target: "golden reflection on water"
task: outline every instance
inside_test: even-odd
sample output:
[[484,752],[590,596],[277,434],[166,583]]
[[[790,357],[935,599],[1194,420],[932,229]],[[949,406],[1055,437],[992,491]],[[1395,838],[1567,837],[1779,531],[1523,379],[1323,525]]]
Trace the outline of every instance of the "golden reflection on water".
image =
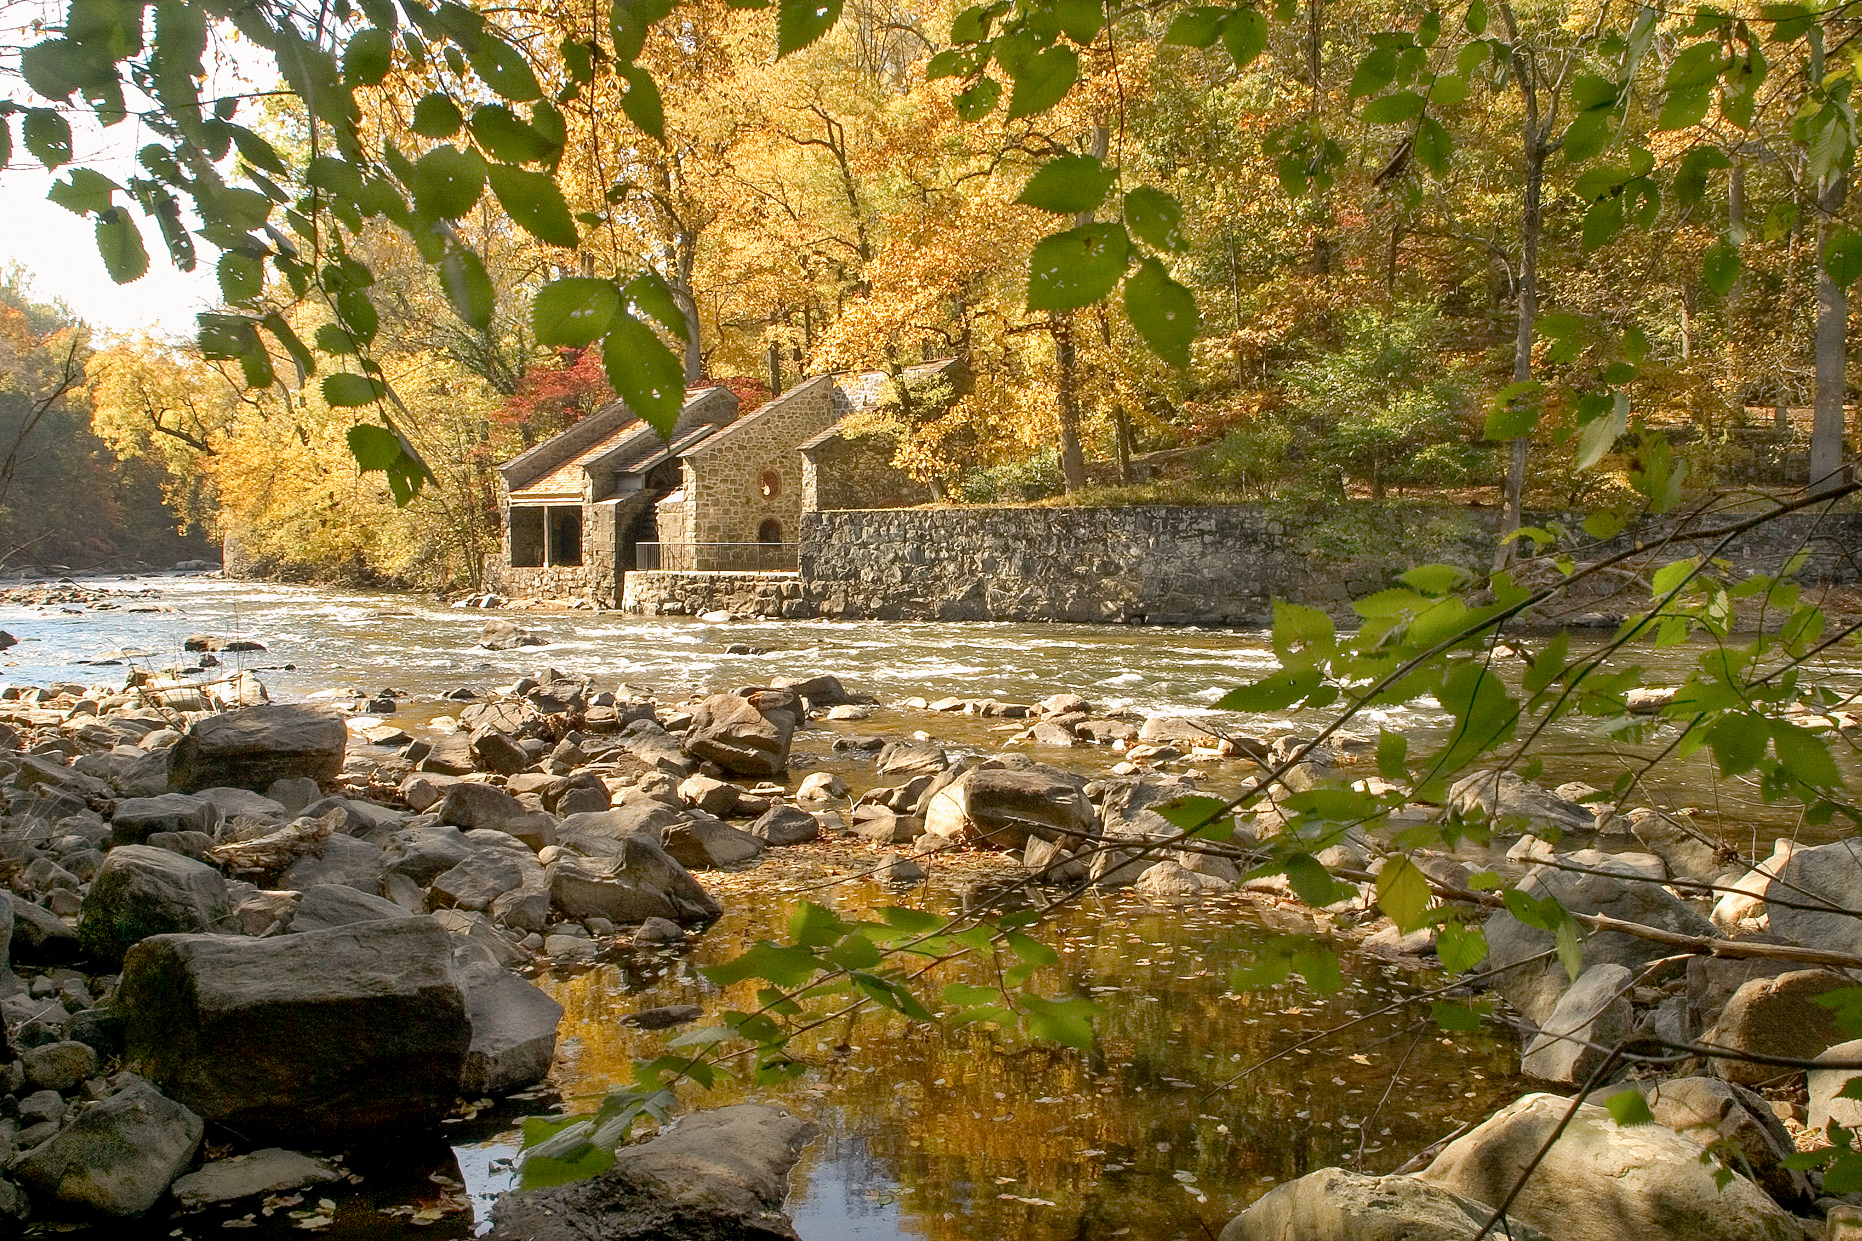
[[[1093,899],[1052,919],[1037,932],[1062,958],[1034,979],[1041,994],[1092,993],[1099,1006],[1092,1052],[1029,1044],[992,1028],[934,1029],[870,1011],[810,1033],[790,1050],[811,1067],[797,1082],[756,1093],[732,1083],[687,1103],[712,1107],[753,1094],[813,1117],[826,1132],[797,1173],[791,1200],[806,1241],[914,1236],[956,1241],[992,1238],[1205,1237],[1271,1185],[1332,1163],[1386,1172],[1454,1126],[1517,1096],[1516,1048],[1508,1035],[1443,1035],[1411,1009],[1361,1022],[1324,1043],[1286,1055],[1235,1081],[1240,1071],[1314,1033],[1364,1015],[1434,979],[1365,955],[1347,956],[1345,989],[1319,998],[1295,982],[1252,993],[1231,992],[1227,976],[1288,916],[1234,896],[1166,910],[1125,895]],[[565,1007],[556,1077],[565,1094],[591,1104],[605,1087],[628,1080],[633,1059],[658,1054],[677,1032],[643,1032],[619,1019],[635,1009],[691,1002],[707,1012],[753,1007],[754,982],[718,990],[696,968],[728,958],[759,937],[781,938],[798,890],[829,873],[856,871],[871,854],[823,846],[779,852],[755,872],[702,876],[729,911],[686,955],[634,955],[542,982]],[[859,879],[810,896],[852,919],[888,903],[954,909],[954,882],[978,863],[935,860],[931,885],[901,896]],[[980,963],[947,966],[938,981],[987,982]]]

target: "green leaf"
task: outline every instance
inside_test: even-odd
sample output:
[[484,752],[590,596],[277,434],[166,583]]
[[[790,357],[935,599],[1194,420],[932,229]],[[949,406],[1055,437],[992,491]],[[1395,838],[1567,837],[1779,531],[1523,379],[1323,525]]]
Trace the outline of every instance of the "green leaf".
[[[1704,285],[1717,296],[1726,297],[1732,290],[1738,278],[1741,265],[1740,251],[1729,239],[1722,237],[1708,250],[1703,259],[1702,277]],[[1858,259],[1862,259],[1862,252],[1858,252]]]
[[533,304],[532,319],[537,342],[541,345],[575,348],[584,347],[604,337],[621,306],[621,294],[610,281],[587,277],[570,277],[553,281],[539,291]]
[[1399,580],[1425,595],[1439,596],[1445,595],[1461,586],[1468,578],[1467,571],[1458,566],[1445,564],[1431,564],[1416,567],[1401,574]]
[[359,424],[350,428],[346,436],[352,455],[362,471],[388,471],[403,453],[401,439],[391,429],[371,424]]
[[1231,11],[1221,24],[1221,38],[1237,69],[1245,69],[1257,59],[1265,47],[1267,39],[1267,23],[1264,15],[1251,7],[1241,7]]
[[786,56],[810,45],[826,34],[838,20],[842,10],[843,0],[781,0],[777,17],[778,57]]
[[750,979],[766,981],[787,991],[798,988],[812,979],[822,966],[822,962],[806,948],[784,946],[763,940],[730,961],[702,968],[700,972],[718,986],[728,986]]
[[788,928],[789,937],[798,945],[807,948],[826,947],[847,935],[848,925],[835,912],[814,902],[802,901],[791,916]]
[[[377,378],[353,373],[338,373],[327,376],[322,382],[321,389],[325,402],[333,408],[350,408],[366,406],[374,403],[386,395],[386,386]],[[382,465],[363,465],[365,469],[382,469]],[[393,433],[376,427],[391,438]],[[396,455],[400,452],[397,440]],[[354,445],[353,432],[352,428],[352,450]]]
[[1444,74],[1436,77],[1430,88],[1429,97],[1432,103],[1443,106],[1453,106],[1462,102],[1469,96],[1469,85],[1465,78],[1452,74]]
[[425,214],[442,219],[459,219],[477,204],[484,190],[487,170],[485,163],[477,154],[449,144],[437,147],[423,155],[415,164],[411,188],[416,206]]
[[1180,369],[1188,369],[1191,359],[1190,348],[1200,328],[1200,317],[1194,294],[1172,279],[1157,258],[1146,258],[1125,282],[1124,299],[1127,317],[1150,348],[1161,358]]
[[1431,1019],[1438,1028],[1451,1032],[1468,1032],[1478,1029],[1483,1018],[1479,1012],[1464,1006],[1437,1001],[1431,1003]]
[[48,99],[66,101],[81,85],[98,77],[96,59],[77,44],[64,39],[46,39],[25,48],[20,54],[20,71],[28,86],[36,93]]
[[1690,127],[1699,123],[1704,119],[1712,99],[1712,88],[1707,84],[1678,86],[1668,91],[1658,118],[1656,128],[1662,132]]
[[298,372],[298,381],[301,386],[316,369],[314,356],[280,313],[271,312],[262,321],[263,325],[278,341],[291,357]]
[[263,292],[264,272],[262,263],[253,257],[229,250],[223,254],[217,266],[217,279],[222,299],[228,303],[237,304],[257,298]]
[[684,369],[681,361],[646,324],[621,311],[609,331],[603,347],[604,368],[612,386],[633,411],[664,437],[669,437],[682,409],[684,397]]
[[1229,10],[1212,7],[1196,7],[1175,15],[1164,37],[1164,43],[1199,48],[1211,47],[1221,36],[1223,19]]
[[1320,609],[1274,599],[1271,634],[1273,650],[1284,666],[1297,662],[1310,663],[1331,657],[1336,648],[1336,630],[1330,615]]
[[1103,0],[1054,0],[1054,15],[1062,30],[1075,42],[1083,46],[1091,44],[1105,26],[1106,20]]
[[1267,712],[1284,710],[1308,696],[1320,683],[1321,675],[1317,667],[1307,666],[1282,669],[1256,681],[1230,690],[1215,705],[1219,711]]
[[496,159],[508,163],[542,162],[558,154],[561,148],[503,104],[491,104],[475,108],[470,123],[473,137],[481,148]]
[[1599,510],[1586,517],[1583,528],[1590,537],[1599,541],[1606,541],[1615,538],[1624,528],[1624,517],[1614,510]]
[[1018,999],[1018,1006],[1026,1013],[1025,1026],[1030,1037],[1089,1051],[1093,1041],[1092,1023],[1093,1007],[1090,1000],[1079,998],[1052,1000],[1026,994]]
[[661,143],[665,143],[664,108],[661,93],[651,73],[640,66],[630,66],[623,73],[629,87],[621,102],[622,111],[639,130]]
[[1617,440],[1627,429],[1630,407],[1627,395],[1621,392],[1615,392],[1607,414],[1593,419],[1582,427],[1575,467],[1581,471],[1591,468],[1613,449]]
[[72,170],[67,181],[55,181],[46,194],[48,200],[78,215],[105,211],[112,206],[114,194],[123,188],[94,169],[78,168]]
[[1367,54],[1358,62],[1349,90],[1349,97],[1354,99],[1374,94],[1390,84],[1396,76],[1398,62],[1395,51],[1387,47],[1378,47]]
[[1011,73],[1013,81],[1007,117],[1012,120],[1046,111],[1065,97],[1078,77],[1079,57],[1071,48],[1054,45],[1032,56],[1017,66]]
[[411,126],[416,133],[422,136],[435,139],[449,138],[458,131],[463,122],[461,111],[453,101],[443,93],[437,91],[426,94],[416,103],[411,120]]
[[1294,892],[1305,903],[1315,908],[1325,908],[1340,899],[1345,890],[1333,877],[1328,869],[1308,853],[1297,852],[1287,858],[1281,868]]
[[112,206],[99,213],[94,231],[97,248],[111,279],[118,284],[128,284],[142,277],[148,270],[149,260],[139,229],[125,207]]
[[1413,138],[1413,150],[1417,162],[1429,171],[1438,175],[1446,171],[1452,149],[1452,139],[1446,129],[1432,117],[1423,117],[1417,126]]
[[1375,880],[1378,902],[1384,913],[1392,919],[1399,931],[1406,934],[1417,929],[1425,923],[1430,899],[1428,880],[1407,856],[1398,854],[1389,858]]
[[1700,566],[1700,560],[1697,556],[1667,563],[1659,568],[1651,578],[1651,592],[1657,596],[1665,596],[1679,589],[1694,573]]
[[22,121],[21,134],[26,150],[49,171],[69,162],[72,157],[72,137],[70,125],[62,115],[49,109],[35,108],[26,110]]
[[1154,808],[1166,821],[1183,831],[1201,835],[1210,827],[1219,825],[1226,816],[1227,803],[1218,798],[1202,796],[1184,796]]
[[1129,258],[1129,239],[1122,226],[1116,223],[1086,224],[1041,240],[1031,254],[1028,306],[1030,310],[1069,310],[1092,304],[1109,295],[1123,274]]
[[1323,995],[1335,994],[1343,987],[1342,969],[1337,956],[1330,950],[1314,945],[1294,954],[1291,963],[1292,970],[1300,975],[1311,989]]
[[1777,757],[1786,773],[1793,781],[1819,789],[1833,789],[1842,787],[1842,778],[1835,764],[1826,740],[1817,733],[1782,720],[1772,721],[1772,744]]
[[623,288],[622,295],[630,308],[644,312],[682,341],[689,340],[689,330],[684,311],[668,282],[656,271],[648,269],[637,276]]
[[371,26],[351,34],[343,53],[343,71],[345,79],[351,84],[376,85],[383,81],[391,68],[393,53],[393,39],[388,31]]
[[1566,913],[1559,921],[1553,932],[1556,955],[1563,966],[1570,981],[1575,982],[1583,970],[1583,958],[1578,924]]
[[540,98],[542,91],[521,50],[489,27],[483,27],[473,47],[466,50],[468,60],[481,79],[503,99],[514,102],[526,102]]
[[1490,407],[1485,424],[1485,438],[1490,441],[1504,441],[1528,434],[1537,426],[1541,411],[1536,398],[1543,385],[1534,379],[1508,385],[1497,393]]
[[1152,186],[1137,186],[1124,196],[1125,222],[1129,231],[1157,251],[1180,252],[1188,250],[1189,244],[1182,231],[1182,208],[1173,196]]
[[1378,772],[1381,777],[1392,782],[1403,782],[1409,777],[1406,764],[1408,741],[1406,735],[1380,728],[1375,755]]
[[483,331],[490,327],[495,306],[494,288],[483,263],[475,252],[463,247],[452,247],[440,266],[440,277],[449,302],[462,321],[476,330]]
[[1414,90],[1402,90],[1378,98],[1365,105],[1361,115],[1367,124],[1384,125],[1402,123],[1420,114],[1424,107],[1424,98]]
[[967,122],[974,122],[993,111],[1001,97],[1001,86],[995,79],[985,76],[974,85],[954,97],[953,104],[959,118]]
[[1823,266],[1833,282],[1846,288],[1862,276],[1862,233],[1839,224],[1832,229],[1825,241],[1822,253]]
[[1092,156],[1062,155],[1041,166],[1028,181],[1015,201],[1044,210],[1068,215],[1092,211],[1098,207],[1117,178],[1116,170],[1105,166],[1102,161]]
[[522,169],[504,164],[491,164],[486,167],[487,178],[500,204],[516,223],[546,244],[573,250],[580,244],[580,236],[561,190],[550,173]]
[[1443,924],[1437,934],[1436,946],[1438,958],[1449,975],[1454,976],[1472,969],[1487,957],[1488,945],[1483,928],[1478,925],[1467,925],[1455,919]]
[[913,937],[929,934],[942,928],[948,920],[943,916],[923,910],[901,907],[879,907],[873,911],[888,926]]

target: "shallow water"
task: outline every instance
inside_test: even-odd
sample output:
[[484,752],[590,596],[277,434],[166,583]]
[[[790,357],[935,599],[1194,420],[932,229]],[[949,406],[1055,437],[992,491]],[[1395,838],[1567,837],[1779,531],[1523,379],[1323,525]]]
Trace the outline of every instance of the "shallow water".
[[[1347,989],[1327,999],[1294,985],[1237,995],[1227,979],[1266,940],[1305,927],[1299,915],[1234,898],[1163,910],[1122,895],[1088,900],[1042,928],[1063,959],[1036,978],[1043,995],[1093,994],[1099,1007],[1093,1052],[1026,1046],[988,1029],[925,1030],[871,1015],[826,1030],[800,1049],[808,1073],[769,1097],[814,1118],[824,1131],[797,1171],[791,1203],[804,1241],[1100,1237],[1204,1238],[1270,1185],[1328,1164],[1388,1171],[1453,1127],[1517,1095],[1513,1038],[1486,1031],[1447,1037],[1409,1009],[1371,1017],[1388,1000],[1440,981],[1367,956],[1347,956]],[[550,638],[546,646],[492,653],[474,647],[486,613],[449,609],[418,597],[178,578],[100,584],[152,592],[163,612],[0,609],[0,626],[23,641],[0,656],[0,680],[119,682],[128,664],[157,668],[180,661],[188,633],[259,639],[267,651],[224,656],[227,669],[255,668],[279,699],[397,687],[416,696],[395,718],[415,730],[453,708],[438,696],[460,685],[487,688],[546,665],[679,698],[687,693],[828,671],[888,704],[915,693],[1033,702],[1061,690],[1145,712],[1204,713],[1226,688],[1273,666],[1261,632],[999,624],[752,622],[721,626],[586,613],[504,614]],[[638,1008],[694,1002],[711,1014],[749,1004],[748,985],[720,993],[695,971],[782,932],[799,889],[853,917],[885,902],[953,909],[964,864],[934,862],[932,883],[906,899],[849,876],[872,854],[818,846],[779,852],[752,873],[704,876],[729,911],[685,956],[616,954],[594,967],[541,979],[566,1007],[557,1078],[573,1109],[585,1106],[673,1035],[638,1031],[617,1018]],[[451,1151],[371,1166],[362,1185],[343,1191],[328,1237],[470,1236],[474,1223],[458,1213],[422,1229],[380,1211],[436,1190],[429,1172],[457,1181],[480,1209],[508,1182],[514,1114],[556,1106],[543,1098],[454,1126]],[[834,732],[896,735],[924,728],[955,748],[996,749],[999,721],[882,707],[872,719],[805,732],[797,737],[797,774],[820,765],[870,785],[871,765],[831,752]],[[1665,769],[1651,794],[1673,805],[1694,805],[1741,843],[1794,829],[1792,818],[1737,782],[1716,786],[1699,760]],[[1643,749],[1568,729],[1551,738],[1545,780],[1608,780]],[[1378,713],[1361,724],[1425,733],[1437,720],[1427,703]],[[1224,717],[1242,733],[1312,727],[1321,716]],[[1087,771],[1115,760],[1109,750],[1039,751],[1038,757]],[[219,1233],[219,1216],[152,1227],[149,1236]],[[1682,647],[1645,660],[1678,681],[1695,655]],[[1209,764],[1205,787],[1230,788],[1248,769],[1241,763]],[[295,1234],[283,1210],[252,1221],[258,1236]],[[1312,1048],[1287,1051],[1311,1033],[1355,1022]],[[1846,665],[1821,674],[1852,686],[1862,675]],[[727,655],[732,642],[768,648],[762,655]],[[743,1097],[726,1086],[707,1101]]]

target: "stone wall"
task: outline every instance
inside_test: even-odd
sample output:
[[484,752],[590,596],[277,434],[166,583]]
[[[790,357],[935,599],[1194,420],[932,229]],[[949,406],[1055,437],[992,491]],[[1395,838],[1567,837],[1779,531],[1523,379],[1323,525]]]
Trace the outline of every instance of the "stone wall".
[[832,431],[802,447],[802,508],[806,511],[905,508],[928,503],[932,498],[928,487],[892,464],[898,443],[890,437],[878,433],[855,437]]
[[813,615],[798,574],[791,572],[749,573],[711,572],[631,571],[624,575],[622,609],[629,614],[651,616],[694,616],[721,610],[743,615],[798,618]]
[[[781,543],[795,543],[802,513],[802,461],[796,446],[826,429],[838,418],[833,377],[824,375],[804,382],[706,440],[683,458],[682,487],[657,507],[663,567],[707,570],[719,567],[719,555],[706,551],[706,544],[756,544],[767,520],[778,523]],[[689,558],[670,545],[682,542],[694,550]]]
[[[810,614],[829,618],[1024,620],[1257,626],[1270,620],[1272,599],[1281,598],[1348,614],[1350,600],[1394,584],[1397,574],[1420,561],[1447,562],[1477,573],[1493,562],[1495,513],[1424,515],[1411,524],[1385,510],[1368,524],[1372,534],[1347,552],[1328,552],[1289,518],[1252,505],[1202,508],[1148,507],[1093,509],[936,509],[808,513],[803,518],[799,573]],[[1724,554],[1750,568],[1776,568],[1801,545],[1811,554],[1804,575],[1822,581],[1862,582],[1862,514],[1802,515],[1776,522],[1735,542]],[[1665,531],[1652,526],[1586,553],[1586,560],[1660,539]],[[1663,560],[1710,550],[1684,540],[1665,546]],[[1589,596],[1573,606],[1609,613],[1610,600]],[[1528,515],[1529,523],[1542,524],[1556,515]]]

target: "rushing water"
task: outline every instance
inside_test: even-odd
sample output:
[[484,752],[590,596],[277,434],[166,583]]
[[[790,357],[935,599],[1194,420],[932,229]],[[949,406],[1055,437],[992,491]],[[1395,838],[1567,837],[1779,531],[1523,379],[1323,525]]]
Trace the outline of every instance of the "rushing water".
[[[1489,1032],[1446,1036],[1408,1009],[1379,1014],[1388,1000],[1432,983],[1373,957],[1349,955],[1345,989],[1328,999],[1294,985],[1237,994],[1227,980],[1270,937],[1307,928],[1297,914],[1235,897],[1169,910],[1117,895],[1093,898],[1042,927],[1062,959],[1034,980],[1044,994],[1092,994],[1099,1007],[1091,1053],[1022,1044],[989,1028],[927,1029],[869,1015],[818,1032],[796,1050],[810,1070],[769,1097],[814,1118],[824,1132],[797,1171],[791,1203],[804,1241],[1025,1238],[1204,1238],[1268,1186],[1330,1163],[1387,1171],[1446,1131],[1515,1095],[1515,1046]],[[1262,633],[1050,625],[752,622],[720,626],[579,612],[515,615],[548,644],[496,654],[474,646],[486,616],[413,597],[180,578],[93,583],[151,595],[108,611],[0,608],[0,626],[22,641],[0,656],[0,681],[119,681],[127,664],[158,668],[183,661],[182,641],[194,631],[259,640],[267,649],[224,659],[258,671],[277,698],[306,698],[398,687],[416,698],[395,719],[415,729],[453,708],[438,695],[463,684],[484,689],[546,665],[679,698],[690,692],[828,671],[889,704],[914,693],[1035,701],[1062,690],[1145,712],[1206,713],[1225,688],[1273,666]],[[937,863],[930,883],[906,899],[856,877],[864,855],[840,845],[778,851],[753,872],[704,876],[728,911],[686,954],[615,951],[592,967],[539,979],[566,1007],[556,1079],[570,1109],[585,1106],[673,1035],[641,1032],[618,1018],[639,1008],[691,1002],[714,1014],[750,1004],[750,984],[720,991],[696,972],[782,930],[801,890],[853,917],[900,900],[951,910],[969,863]],[[515,1116],[559,1106],[545,1096],[458,1123],[451,1151],[357,1162],[364,1182],[339,1194],[327,1237],[470,1236],[475,1224],[457,1213],[421,1229],[381,1212],[465,1192],[481,1207],[508,1183]],[[1736,836],[1792,826],[1741,786],[1714,787],[1698,765],[1680,767],[1656,793],[1700,808]],[[845,730],[899,734],[925,727],[959,748],[995,748],[997,722],[886,708]],[[1549,774],[1606,781],[1637,751],[1569,730],[1555,737]],[[868,785],[871,769],[832,753],[827,731],[798,735],[796,767],[827,766]],[[1365,722],[1426,732],[1437,720],[1426,701]],[[310,1202],[246,1221],[261,1235],[284,1235]],[[1224,721],[1244,730],[1269,731],[1313,722],[1299,715]],[[1116,756],[1084,750],[1048,756],[1083,769]],[[1677,679],[1691,653],[1660,653]],[[199,1233],[219,1232],[220,1218],[197,1217]],[[1240,778],[1216,766],[1210,788]],[[148,1235],[186,1235],[172,1220]],[[710,1102],[743,1097],[726,1086]],[[1829,673],[1853,685],[1857,669]],[[730,655],[730,643],[763,651]]]

